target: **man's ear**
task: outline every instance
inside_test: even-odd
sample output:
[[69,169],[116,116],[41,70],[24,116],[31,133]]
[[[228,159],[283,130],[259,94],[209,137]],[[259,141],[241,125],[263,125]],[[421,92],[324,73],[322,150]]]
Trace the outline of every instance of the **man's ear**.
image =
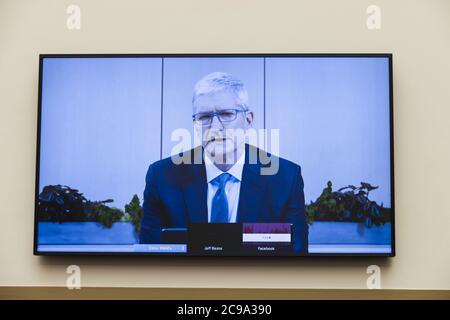
[[251,126],[253,122],[253,118],[254,116],[252,111],[248,111],[246,114],[246,120],[247,126]]

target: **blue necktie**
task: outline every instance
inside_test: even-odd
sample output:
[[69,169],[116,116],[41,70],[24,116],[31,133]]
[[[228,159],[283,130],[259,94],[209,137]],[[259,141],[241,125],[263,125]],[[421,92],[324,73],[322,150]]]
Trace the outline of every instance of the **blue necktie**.
[[223,173],[211,181],[218,186],[218,188],[212,200],[211,217],[211,223],[228,223],[228,201],[226,196],[225,189],[226,183],[233,177],[228,173]]

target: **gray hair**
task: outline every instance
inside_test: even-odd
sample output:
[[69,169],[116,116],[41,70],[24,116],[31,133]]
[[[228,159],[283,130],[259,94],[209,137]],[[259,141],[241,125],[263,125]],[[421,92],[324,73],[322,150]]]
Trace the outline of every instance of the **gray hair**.
[[199,96],[213,93],[223,91],[229,91],[234,95],[236,99],[236,103],[243,106],[244,110],[249,110],[248,103],[248,95],[247,91],[244,86],[243,82],[239,79],[230,74],[222,72],[214,72],[205,76],[197,82],[194,88],[194,92],[192,100],[192,104],[195,110],[195,105],[196,101]]

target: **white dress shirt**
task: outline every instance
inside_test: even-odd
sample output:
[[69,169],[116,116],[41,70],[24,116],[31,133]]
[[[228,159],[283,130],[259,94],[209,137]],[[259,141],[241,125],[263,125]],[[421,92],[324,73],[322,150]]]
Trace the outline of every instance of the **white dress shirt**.
[[[237,220],[237,215],[241,182],[243,168],[245,160],[245,148],[238,160],[227,172],[235,178],[229,180],[226,184],[225,191],[227,197],[229,213],[228,214],[228,223],[235,223]],[[207,196],[208,218],[208,222],[211,222],[211,211],[213,198],[217,191],[218,186],[211,181],[224,172],[215,166],[211,159],[204,153],[204,159],[208,184]]]

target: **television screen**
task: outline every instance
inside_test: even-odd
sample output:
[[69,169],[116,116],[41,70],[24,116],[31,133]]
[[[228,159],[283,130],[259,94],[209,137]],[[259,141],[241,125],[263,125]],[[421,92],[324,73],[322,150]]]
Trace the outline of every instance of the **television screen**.
[[38,255],[73,254],[102,254],[192,256],[245,256],[394,255],[394,221],[392,103],[392,54],[149,54],[121,55],[40,55],[34,253]]

